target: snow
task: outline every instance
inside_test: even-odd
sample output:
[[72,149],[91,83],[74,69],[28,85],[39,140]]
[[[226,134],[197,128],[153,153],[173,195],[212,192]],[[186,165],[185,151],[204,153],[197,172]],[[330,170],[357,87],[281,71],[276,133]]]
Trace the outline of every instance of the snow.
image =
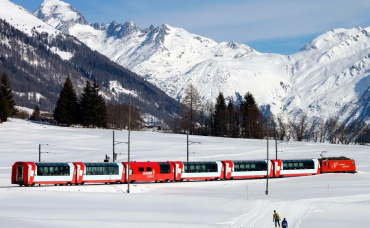
[[[130,185],[132,194],[126,194],[127,185],[103,185],[95,184],[80,186],[47,186],[22,188],[10,185],[11,165],[16,161],[36,161],[38,157],[38,144],[45,143],[50,144],[42,146],[42,151],[50,153],[42,153],[42,161],[102,161],[106,154],[112,154],[112,130],[69,128],[38,124],[11,118],[9,122],[0,124],[0,221],[3,227],[79,227],[83,226],[98,227],[251,227],[265,228],[273,227],[272,218],[273,210],[277,210],[282,218],[287,217],[290,227],[301,228],[324,227],[350,227],[363,228],[368,227],[368,213],[370,206],[370,160],[368,147],[350,145],[346,146],[304,142],[278,142],[278,157],[284,159],[307,158],[317,158],[322,151],[328,151],[327,156],[346,156],[356,159],[358,174],[327,174],[314,176],[273,179],[269,179],[269,195],[265,196],[266,179],[223,181],[199,181],[168,183],[139,183]],[[266,155],[266,140],[232,139],[212,137],[190,136],[190,140],[202,142],[202,145],[190,145],[190,161],[206,161],[228,159],[264,159]],[[186,159],[186,136],[153,132],[131,132],[131,160],[136,161],[168,161]],[[115,146],[119,161],[126,161],[127,148],[125,144]],[[115,131],[116,140],[127,141],[127,131]],[[274,157],[274,143],[270,143],[270,157]]]
[[[43,13],[46,14],[50,14],[55,13],[60,15],[61,17],[60,21],[61,20],[67,20],[65,21],[71,20],[75,20],[79,17],[77,13],[70,10],[69,5],[70,7],[70,5],[64,2],[57,0],[45,0],[42,4]],[[60,22],[59,20],[53,19],[55,20],[50,20],[48,23],[54,27],[56,27]]]
[[26,93],[22,92],[14,92],[19,96],[23,97],[27,96],[28,100],[36,100],[34,101],[39,102],[41,98],[42,99],[46,99],[42,94],[35,92],[30,92]]
[[[352,121],[359,117],[370,123],[370,118],[363,114],[367,112],[363,101],[370,84],[367,72],[370,68],[369,48],[370,44],[370,28],[364,28],[358,27],[350,29],[341,28],[332,30],[316,38],[296,53],[288,56],[276,54],[268,54],[260,53],[246,45],[232,42],[225,42],[217,43],[211,39],[192,34],[181,28],[176,28],[166,24],[155,28],[140,29],[132,22],[127,22],[123,24],[112,22],[101,26],[96,29],[86,23],[76,23],[68,27],[68,33],[76,37],[93,49],[105,55],[112,60],[140,75],[163,90],[170,96],[176,99],[183,97],[185,89],[190,83],[195,85],[204,103],[215,102],[216,98],[221,91],[227,99],[237,100],[247,92],[251,92],[260,106],[268,106],[275,115],[283,114],[293,119],[303,112],[310,117],[318,117],[324,120],[334,116],[341,121]],[[49,12],[46,16],[53,18],[53,14]],[[115,28],[113,32],[107,29],[111,26]]]
[[55,47],[51,48],[51,49],[54,53],[59,55],[63,60],[67,60],[67,61],[71,59],[73,57],[73,53],[69,52],[62,51],[58,49]]
[[138,96],[136,92],[134,91],[129,90],[122,87],[122,86],[118,81],[114,80],[113,80],[109,82],[109,87],[110,91],[116,95],[116,96],[123,93],[124,94],[130,94],[132,96],[136,97]]
[[29,35],[32,35],[32,29],[35,28],[39,33],[44,32],[51,34],[55,34],[56,35],[62,33],[53,27],[47,24],[40,20],[25,9],[7,0],[0,0],[0,4],[1,8],[0,13],[0,18],[6,21],[18,29],[24,32]]

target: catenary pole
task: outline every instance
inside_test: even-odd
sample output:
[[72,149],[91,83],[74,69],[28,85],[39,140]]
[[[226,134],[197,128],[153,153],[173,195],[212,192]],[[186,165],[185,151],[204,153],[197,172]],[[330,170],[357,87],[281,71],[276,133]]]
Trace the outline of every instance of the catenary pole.
[[276,155],[276,161],[278,159],[277,156],[277,151],[278,153],[277,148],[277,134],[275,134],[275,141]]
[[268,188],[269,172],[269,127],[267,122],[267,169],[266,184],[266,188],[265,195],[268,195]]
[[39,162],[41,162],[41,144],[39,144]]
[[113,130],[113,163],[115,160],[115,133]]
[[189,131],[187,131],[187,162],[189,162]]
[[131,119],[131,95],[130,93],[129,102],[129,110],[128,127],[128,178],[127,193],[130,193],[130,127],[131,123],[130,125]]

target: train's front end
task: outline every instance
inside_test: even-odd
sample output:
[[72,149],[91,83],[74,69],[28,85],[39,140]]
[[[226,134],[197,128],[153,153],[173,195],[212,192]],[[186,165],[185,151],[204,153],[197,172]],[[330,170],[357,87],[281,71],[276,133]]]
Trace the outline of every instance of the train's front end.
[[12,167],[12,174],[11,183],[13,184],[17,184],[20,186],[28,186],[33,185],[33,183],[35,172],[35,164],[32,162],[16,162]]

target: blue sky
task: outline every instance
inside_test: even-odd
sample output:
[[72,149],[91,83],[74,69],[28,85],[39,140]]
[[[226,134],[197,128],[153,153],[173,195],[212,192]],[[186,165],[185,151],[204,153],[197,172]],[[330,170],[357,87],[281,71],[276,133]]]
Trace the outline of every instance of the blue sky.
[[[260,52],[265,52],[285,54],[293,54],[318,35],[335,28],[351,28],[357,26],[366,27],[370,26],[370,0],[241,0],[64,0],[83,14],[90,23],[97,22],[109,22],[114,20],[120,23],[128,21],[132,21],[142,28],[152,25],[158,26],[166,23],[174,27],[183,28],[190,32],[213,39],[218,42],[225,41],[232,41],[246,44]],[[20,5],[31,11],[35,10],[44,0],[9,0]]]

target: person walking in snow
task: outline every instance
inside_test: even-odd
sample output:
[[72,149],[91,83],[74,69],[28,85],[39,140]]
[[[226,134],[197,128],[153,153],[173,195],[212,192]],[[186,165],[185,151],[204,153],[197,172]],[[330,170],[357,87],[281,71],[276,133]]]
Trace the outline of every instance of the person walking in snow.
[[288,221],[287,223],[286,218],[284,218],[284,220],[282,222],[282,228],[288,228]]
[[274,210],[273,218],[273,222],[275,222],[275,227],[277,228],[277,225],[279,225],[279,228],[281,228],[280,223],[280,217],[278,213],[277,214],[276,210]]

